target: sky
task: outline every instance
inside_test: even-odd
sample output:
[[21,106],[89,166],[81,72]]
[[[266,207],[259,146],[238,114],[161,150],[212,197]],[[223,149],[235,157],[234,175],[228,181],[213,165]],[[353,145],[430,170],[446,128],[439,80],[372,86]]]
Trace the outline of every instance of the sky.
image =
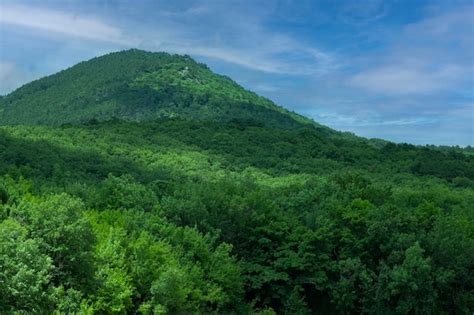
[[474,1],[372,0],[337,0],[329,1],[307,0],[228,0],[224,1],[184,0],[167,1],[155,0],[40,1],[0,0],[0,94],[6,94],[32,80],[51,74],[80,62],[109,52],[133,48],[191,55],[196,60],[206,63],[215,72],[227,75],[246,88],[271,99],[278,104],[337,130],[349,131],[361,136],[417,144],[474,146]]

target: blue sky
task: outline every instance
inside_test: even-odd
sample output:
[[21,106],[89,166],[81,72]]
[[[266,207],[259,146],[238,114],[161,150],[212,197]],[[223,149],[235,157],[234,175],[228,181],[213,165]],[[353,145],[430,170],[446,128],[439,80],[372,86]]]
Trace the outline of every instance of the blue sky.
[[207,64],[216,72],[228,75],[245,87],[269,98],[281,105],[338,130],[350,131],[362,136],[419,144],[474,145],[474,3],[470,1],[424,1],[420,0],[374,1],[357,0],[323,1],[312,0],[238,1],[139,1],[21,1],[0,0],[0,93],[5,94],[31,80],[53,73],[87,59],[109,52],[133,47],[153,51],[165,51],[190,55]]

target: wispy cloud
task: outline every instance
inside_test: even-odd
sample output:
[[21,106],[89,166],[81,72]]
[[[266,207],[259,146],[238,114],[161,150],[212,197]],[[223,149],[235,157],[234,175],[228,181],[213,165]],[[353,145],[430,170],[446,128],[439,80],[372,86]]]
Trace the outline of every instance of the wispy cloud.
[[308,43],[284,33],[272,30],[265,26],[265,17],[257,7],[253,10],[248,10],[248,6],[229,5],[230,7],[205,1],[197,1],[195,5],[179,12],[163,10],[158,4],[154,6],[155,16],[153,23],[154,40],[147,40],[142,43],[144,48],[153,49],[159,49],[216,59],[258,71],[280,74],[303,75],[321,75],[332,71],[338,67],[337,57],[333,53],[323,50],[312,43]]
[[434,69],[432,67],[422,67],[411,64],[403,65],[388,65],[373,69],[361,72],[350,79],[350,83],[354,86],[366,89],[370,91],[394,95],[407,94],[424,94],[441,92],[447,89],[452,89],[451,84],[456,81],[459,77],[465,73],[464,69],[458,65],[444,65],[438,66]]
[[319,118],[319,122],[324,122],[336,127],[346,127],[344,128],[353,127],[397,126],[418,125],[424,125],[437,123],[439,119],[432,117],[407,117],[396,119],[387,119],[374,112],[361,115],[347,115],[334,112],[321,112],[313,114],[314,117]]
[[40,8],[31,6],[17,5],[12,5],[0,4],[0,23],[7,24],[29,28],[33,30],[38,30],[55,33],[82,39],[102,41],[118,44],[127,45],[131,44],[130,39],[125,38],[121,29],[105,23],[98,19],[91,17],[78,15],[60,11]]
[[347,0],[342,2],[340,10],[339,9],[338,19],[347,24],[355,26],[362,26],[365,24],[374,22],[383,18],[388,14],[390,5],[388,1],[380,0]]
[[337,68],[334,58],[313,48],[303,47],[298,47],[296,43],[292,45],[288,43],[280,46],[266,47],[261,47],[258,51],[250,52],[244,47],[222,46],[218,47],[204,44],[192,45],[187,45],[179,44],[186,41],[181,41],[174,43],[167,42],[152,46],[156,49],[164,50],[184,54],[188,54],[216,59],[248,68],[253,70],[278,74],[303,75],[310,75],[312,76],[325,74]]
[[355,74],[348,80],[349,84],[355,87],[364,89],[373,93],[378,93],[390,95],[399,95],[416,94],[431,95],[463,88],[468,88],[474,84],[472,76],[473,71],[474,29],[474,7],[465,7],[452,12],[448,12],[413,23],[404,27],[401,33],[397,35],[387,48],[383,56],[372,56],[376,62],[370,61],[370,66]]
[[263,18],[258,14],[244,11],[238,6],[234,6],[232,10],[225,6],[211,4],[205,1],[198,1],[182,10],[167,10],[165,4],[158,1],[148,9],[153,12],[153,19],[135,26],[133,35],[126,32],[126,28],[105,22],[102,17],[74,13],[66,11],[39,7],[35,5],[14,5],[0,4],[0,23],[29,28],[33,32],[43,31],[55,36],[62,35],[65,39],[72,38],[118,44],[127,47],[139,47],[151,50],[161,50],[216,59],[258,71],[282,74],[307,75],[319,75],[331,71],[337,67],[336,57],[308,43],[301,42],[287,35],[266,29],[263,24]]

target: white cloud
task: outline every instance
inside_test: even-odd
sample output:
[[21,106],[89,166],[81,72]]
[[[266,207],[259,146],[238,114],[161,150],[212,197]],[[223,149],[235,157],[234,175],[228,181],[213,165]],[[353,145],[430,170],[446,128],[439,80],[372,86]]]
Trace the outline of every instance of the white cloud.
[[286,65],[274,60],[270,60],[264,56],[260,56],[257,54],[249,54],[244,51],[235,48],[227,47],[190,46],[186,46],[172,43],[173,44],[163,45],[164,49],[173,51],[179,53],[185,53],[204,57],[213,58],[245,67],[255,70],[273,73],[287,73],[291,71]]
[[467,88],[472,90],[474,66],[472,55],[474,48],[474,39],[473,35],[474,23],[472,6],[430,17],[404,27],[402,31],[394,37],[387,47],[383,55],[369,56],[373,59],[368,61],[367,67],[355,74],[346,81],[352,86],[364,89],[371,92],[388,95],[423,95],[445,93]]
[[0,23],[29,28],[34,31],[48,32],[55,36],[62,35],[67,39],[76,38],[152,50],[161,50],[216,59],[258,71],[282,74],[311,75],[319,75],[330,72],[337,67],[335,59],[332,55],[317,48],[300,42],[284,34],[264,29],[261,14],[245,12],[236,7],[230,11],[228,7],[201,2],[182,11],[167,11],[158,1],[153,9],[153,19],[130,28],[137,34],[132,36],[123,29],[105,22],[99,17],[51,9],[42,8],[31,5],[12,5],[0,4]]
[[350,25],[357,26],[361,26],[381,19],[385,17],[388,13],[390,4],[386,1],[380,0],[346,0],[341,2],[341,6],[339,10],[339,14],[338,18],[343,22]]
[[425,38],[434,38],[438,41],[443,41],[448,42],[454,40],[470,41],[471,45],[474,40],[473,35],[474,6],[468,6],[461,9],[427,18],[417,23],[410,24],[406,26],[405,31],[406,35],[416,36],[422,40]]
[[361,72],[350,79],[350,82],[353,86],[363,88],[375,92],[379,92],[387,94],[422,94],[439,92],[451,88],[451,83],[455,81],[464,72],[462,68],[456,65],[445,65],[437,69],[430,69],[420,68],[410,64],[406,65],[389,65]]
[[[187,45],[179,44],[187,41],[184,39],[179,41],[170,43],[161,43],[153,48],[156,48],[177,53],[199,56],[216,59],[258,71],[279,74],[304,75],[313,75],[324,74],[337,67],[332,58],[327,55],[312,48],[298,47],[294,45],[275,47],[270,48],[262,47],[257,51],[250,51],[243,47],[234,47],[226,45],[220,47],[204,45],[206,43],[200,43],[196,45]],[[286,55],[283,59],[281,55]]]
[[395,119],[386,119],[386,117],[382,117],[375,112],[363,113],[359,115],[348,115],[331,112],[321,112],[313,115],[312,116],[320,121],[332,126],[345,128],[352,127],[384,126],[396,126],[419,125],[424,125],[436,123],[439,119],[432,117],[407,117]]
[[144,32],[142,45],[144,49],[163,50],[216,59],[257,71],[281,74],[306,75],[322,75],[334,70],[338,65],[335,56],[312,45],[301,41],[284,33],[269,29],[265,25],[265,14],[257,7],[253,10],[248,10],[248,5],[238,6],[234,4],[220,5],[199,0],[195,6],[181,12],[171,12],[164,10],[158,5],[154,6],[155,17],[154,21],[144,22],[141,27],[153,28],[153,32]]
[[9,5],[0,4],[0,23],[31,28],[37,30],[45,31],[88,40],[94,40],[108,42],[118,44],[128,44],[131,42],[123,36],[123,32],[118,28],[107,24],[93,17],[83,16],[60,11],[40,8],[36,8],[31,6]]

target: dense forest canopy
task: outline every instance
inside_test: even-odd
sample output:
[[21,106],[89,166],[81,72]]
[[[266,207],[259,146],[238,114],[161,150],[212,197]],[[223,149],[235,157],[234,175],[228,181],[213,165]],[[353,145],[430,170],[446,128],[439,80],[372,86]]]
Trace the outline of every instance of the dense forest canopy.
[[471,148],[419,146],[366,139],[335,131],[290,112],[214,73],[189,57],[131,50],[93,59],[27,85],[0,99],[0,313],[122,314],[472,314],[474,307],[474,158]]

